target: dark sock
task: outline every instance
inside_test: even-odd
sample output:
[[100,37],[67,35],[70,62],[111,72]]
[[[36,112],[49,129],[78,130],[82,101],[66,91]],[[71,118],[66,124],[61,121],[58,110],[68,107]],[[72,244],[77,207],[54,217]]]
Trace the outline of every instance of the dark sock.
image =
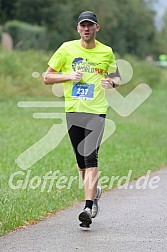
[[91,200],[86,200],[85,207],[84,209],[88,207],[88,208],[92,209],[93,201]]

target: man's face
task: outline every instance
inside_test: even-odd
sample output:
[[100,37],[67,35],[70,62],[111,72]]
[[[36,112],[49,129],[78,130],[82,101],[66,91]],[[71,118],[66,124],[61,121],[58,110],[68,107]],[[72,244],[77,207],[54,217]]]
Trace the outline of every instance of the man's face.
[[77,31],[80,33],[81,39],[82,39],[87,42],[92,41],[95,37],[97,31],[99,31],[100,26],[97,24],[87,21],[85,21],[81,22],[77,27]]

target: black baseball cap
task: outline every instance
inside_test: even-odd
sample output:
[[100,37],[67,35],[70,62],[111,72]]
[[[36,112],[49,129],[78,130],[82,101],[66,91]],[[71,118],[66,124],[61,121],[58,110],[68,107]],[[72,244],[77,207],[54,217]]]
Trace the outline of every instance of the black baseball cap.
[[79,24],[84,21],[89,21],[96,24],[98,23],[97,19],[96,14],[90,11],[86,11],[84,12],[83,12],[79,15],[78,20],[78,24]]

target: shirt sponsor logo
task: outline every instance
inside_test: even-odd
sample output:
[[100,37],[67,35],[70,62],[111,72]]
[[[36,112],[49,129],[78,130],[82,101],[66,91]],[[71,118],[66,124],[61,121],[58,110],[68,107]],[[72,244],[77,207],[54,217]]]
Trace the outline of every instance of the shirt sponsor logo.
[[100,63],[90,62],[86,59],[85,61],[83,58],[79,57],[80,58],[75,58],[72,63],[72,67],[74,71],[81,70],[84,72],[98,74],[103,74],[104,70],[104,69],[99,68],[98,65],[102,64]]

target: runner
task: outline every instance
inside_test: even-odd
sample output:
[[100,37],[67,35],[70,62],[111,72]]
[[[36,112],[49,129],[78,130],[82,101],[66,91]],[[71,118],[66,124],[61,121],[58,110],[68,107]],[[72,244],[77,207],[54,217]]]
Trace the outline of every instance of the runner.
[[103,133],[106,114],[107,112],[107,102],[105,94],[105,88],[114,88],[120,83],[120,78],[115,74],[110,78],[108,74],[108,69],[114,73],[116,72],[116,65],[112,49],[109,47],[96,40],[96,34],[100,29],[96,14],[90,11],[85,11],[80,14],[78,20],[77,30],[80,35],[80,39],[63,43],[53,55],[49,61],[49,66],[45,74],[44,79],[45,84],[63,83],[65,102],[65,107],[68,131],[78,166],[79,172],[84,182],[85,200],[85,204],[84,208],[79,215],[80,225],[82,227],[89,227],[92,222],[92,218],[96,217],[98,210],[98,201],[101,195],[101,189],[98,185],[98,153]]

